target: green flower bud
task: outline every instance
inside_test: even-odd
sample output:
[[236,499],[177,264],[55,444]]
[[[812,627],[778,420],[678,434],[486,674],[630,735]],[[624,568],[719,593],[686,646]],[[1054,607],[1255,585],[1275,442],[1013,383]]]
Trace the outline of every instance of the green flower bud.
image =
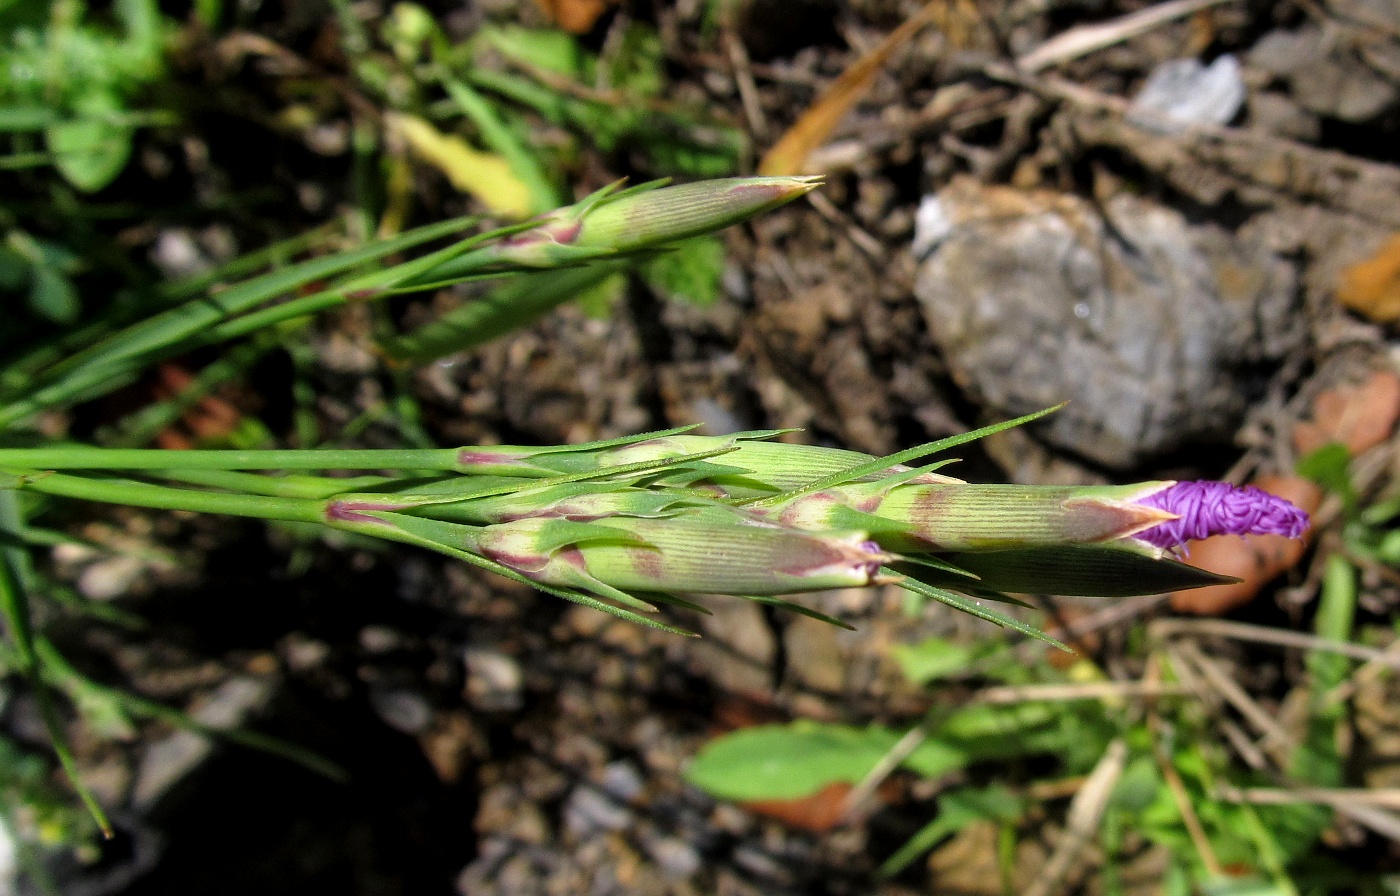
[[1039,486],[951,483],[902,483],[893,485],[877,482],[846,484],[797,497],[767,510],[765,515],[779,523],[797,528],[865,527],[885,549],[908,553],[924,551],[994,551],[1050,545],[1099,543],[1125,538],[1174,518],[1174,514],[1135,502],[1169,486],[1170,482],[1152,482],[1123,486]]
[[867,586],[878,582],[880,567],[894,560],[860,532],[802,532],[774,526],[681,519],[611,518],[604,523],[575,523],[554,519],[529,518],[482,528],[469,548],[542,584],[582,589],[604,594],[614,592],[700,592],[742,595],[778,595],[826,589]]
[[803,195],[822,184],[819,177],[749,177],[706,180],[677,186],[659,187],[648,185],[620,192],[601,191],[577,203],[543,215],[535,226],[502,239],[478,251],[491,253],[500,263],[528,267],[548,267],[615,254],[664,247],[698,235],[710,233],[750,219]]

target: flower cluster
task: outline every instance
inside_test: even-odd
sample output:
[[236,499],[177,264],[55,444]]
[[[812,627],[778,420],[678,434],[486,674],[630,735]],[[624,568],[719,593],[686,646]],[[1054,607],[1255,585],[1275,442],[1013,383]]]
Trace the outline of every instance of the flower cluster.
[[1147,482],[1117,486],[1033,486],[967,483],[934,471],[849,451],[782,443],[772,431],[703,438],[680,431],[582,446],[465,448],[453,455],[457,476],[358,503],[332,502],[334,520],[406,526],[406,519],[454,526],[455,547],[499,570],[564,596],[617,608],[650,611],[655,601],[688,604],[681,592],[723,593],[769,600],[802,592],[892,582],[1002,622],[1006,618],[952,593],[997,597],[1011,591],[1120,597],[1215,584],[1222,578],[1178,561],[1175,550],[1189,539],[1221,533],[1301,535],[1307,525],[1306,513],[1267,492],[1212,482]]

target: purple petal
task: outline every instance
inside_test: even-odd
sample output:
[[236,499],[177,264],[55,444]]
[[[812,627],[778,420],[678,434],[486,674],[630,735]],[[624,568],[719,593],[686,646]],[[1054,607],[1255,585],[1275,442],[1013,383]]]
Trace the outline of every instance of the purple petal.
[[1310,525],[1307,513],[1286,500],[1252,486],[1240,487],[1217,481],[1186,481],[1176,483],[1152,495],[1139,499],[1137,503],[1177,514],[1179,518],[1138,533],[1135,537],[1162,548],[1175,547],[1188,541],[1220,534],[1274,534],[1294,538],[1301,536]]

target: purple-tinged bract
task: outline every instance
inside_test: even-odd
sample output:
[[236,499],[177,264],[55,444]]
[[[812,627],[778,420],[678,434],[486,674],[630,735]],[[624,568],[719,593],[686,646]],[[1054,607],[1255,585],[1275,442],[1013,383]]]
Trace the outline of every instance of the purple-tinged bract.
[[1177,514],[1178,518],[1139,533],[1135,536],[1158,547],[1172,548],[1191,540],[1222,534],[1244,535],[1253,534],[1271,534],[1297,538],[1309,528],[1308,514],[1286,500],[1252,486],[1238,487],[1220,481],[1184,481],[1139,499],[1139,503]]

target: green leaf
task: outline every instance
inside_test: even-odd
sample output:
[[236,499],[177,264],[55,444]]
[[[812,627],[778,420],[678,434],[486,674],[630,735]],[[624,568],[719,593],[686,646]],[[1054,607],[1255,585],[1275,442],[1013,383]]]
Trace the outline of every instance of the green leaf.
[[642,275],[649,287],[668,298],[686,301],[704,307],[713,304],[719,296],[721,277],[725,260],[725,250],[723,242],[717,236],[707,235],[680,242],[670,251],[660,254],[642,267]]
[[1313,481],[1328,491],[1341,497],[1349,515],[1357,503],[1357,494],[1351,478],[1350,469],[1351,453],[1343,443],[1331,442],[1318,448],[1298,461],[1296,468],[1298,475]]
[[58,323],[74,323],[82,308],[76,289],[68,278],[53,268],[46,266],[36,266],[31,269],[29,304],[34,312],[51,321]]
[[627,274],[615,273],[579,292],[575,299],[576,303],[585,316],[594,320],[607,320],[612,314],[613,310],[625,297],[628,284]]
[[58,116],[54,109],[41,106],[12,105],[0,107],[0,133],[11,132],[24,132],[41,130],[54,123]]
[[121,172],[130,156],[134,130],[130,125],[117,124],[94,117],[50,125],[45,131],[48,148],[54,156],[54,164],[65,178],[77,188],[86,192],[94,192],[108,185]]
[[527,326],[561,304],[584,296],[623,268],[622,263],[606,262],[562,270],[527,274],[514,278],[483,296],[455,309],[403,336],[387,341],[384,350],[397,359],[423,363],[480,345],[508,332]]
[[[1332,554],[1327,559],[1314,622],[1314,630],[1317,637],[1336,642],[1350,642],[1352,638],[1357,597],[1356,574],[1350,563],[1339,554]],[[1338,686],[1346,679],[1351,663],[1348,658],[1329,651],[1311,651],[1306,660],[1311,679],[1311,687],[1316,695],[1320,696]]]
[[993,785],[987,788],[963,788],[947,792],[937,800],[937,816],[917,833],[879,867],[878,876],[888,878],[898,873],[944,838],[960,831],[977,821],[990,821],[1002,824],[1013,823],[1025,810],[1025,800],[1001,785]]
[[860,727],[800,720],[783,725],[769,725],[746,728],[715,738],[706,744],[685,772],[687,781],[717,797],[734,800],[791,799],[810,795],[835,782],[859,783],[899,741],[900,734],[880,726]]
[[1129,762],[1114,788],[1111,798],[1111,806],[1126,812],[1139,812],[1151,805],[1163,788],[1164,782],[1156,764],[1149,757],[1140,755]]
[[[973,599],[905,576],[899,583],[902,587],[919,595],[933,599],[977,617],[1014,630],[1056,646],[1067,652],[1074,653],[1069,647],[1062,642],[1049,636],[1035,627],[983,605],[982,601]],[[893,569],[885,572],[897,574]]]
[[982,651],[975,647],[957,644],[945,639],[932,637],[913,645],[897,645],[891,650],[906,679],[915,684],[922,685],[966,669]]
[[564,31],[544,29],[530,29],[514,26],[482,28],[477,34],[477,39],[488,43],[505,56],[528,66],[580,78],[585,75],[585,60],[587,56],[573,37]]
[[1120,597],[1167,592],[1235,581],[1168,558],[1158,559],[1122,546],[1106,545],[1068,545],[992,552],[957,552],[940,555],[946,560],[980,578],[976,583],[947,576],[941,577],[931,572],[904,570],[929,583],[966,590],[974,588],[1016,593],[1034,593],[1099,597]]

